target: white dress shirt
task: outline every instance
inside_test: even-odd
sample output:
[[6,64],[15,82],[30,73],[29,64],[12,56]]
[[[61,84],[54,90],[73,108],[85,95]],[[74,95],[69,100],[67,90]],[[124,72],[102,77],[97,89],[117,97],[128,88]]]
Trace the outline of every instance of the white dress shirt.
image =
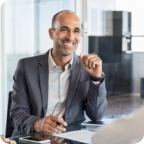
[[65,103],[67,96],[69,85],[70,77],[72,68],[73,58],[71,60],[65,67],[65,68],[64,72],[61,67],[62,66],[57,66],[53,59],[51,54],[52,50],[51,51],[50,49],[48,58],[49,68],[49,73],[48,90],[48,106],[46,115],[52,115],[56,116],[61,117],[64,115],[65,111]]

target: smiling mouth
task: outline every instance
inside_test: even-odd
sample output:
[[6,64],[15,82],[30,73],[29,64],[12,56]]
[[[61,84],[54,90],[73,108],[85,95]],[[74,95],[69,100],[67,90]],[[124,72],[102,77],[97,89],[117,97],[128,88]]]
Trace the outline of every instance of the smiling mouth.
[[63,42],[64,45],[68,47],[70,47],[74,45],[74,43],[70,42]]

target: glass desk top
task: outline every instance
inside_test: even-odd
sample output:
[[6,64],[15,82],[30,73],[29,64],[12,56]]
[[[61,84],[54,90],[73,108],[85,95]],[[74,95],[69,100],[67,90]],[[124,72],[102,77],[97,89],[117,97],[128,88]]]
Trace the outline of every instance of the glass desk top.
[[[41,139],[39,140],[45,139],[49,139],[52,141],[48,144],[83,144],[80,142],[68,139],[62,138],[55,136],[46,134],[38,133],[30,133],[32,134],[23,135],[12,137],[9,139],[15,140],[17,144],[31,144],[29,143],[35,144],[31,142],[27,142],[21,141],[19,139],[20,137],[31,136],[32,136],[36,139]],[[82,126],[81,123],[73,123],[75,124],[68,125],[66,128],[66,132],[74,131],[79,130],[84,130],[95,131],[100,127],[94,126]],[[44,143],[47,144],[49,143]]]

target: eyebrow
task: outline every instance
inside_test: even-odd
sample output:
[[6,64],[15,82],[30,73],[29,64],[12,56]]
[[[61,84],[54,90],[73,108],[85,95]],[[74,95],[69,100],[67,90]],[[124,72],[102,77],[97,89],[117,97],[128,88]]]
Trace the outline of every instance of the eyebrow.
[[81,31],[81,29],[79,28],[74,28],[77,30]]
[[[62,26],[60,29],[64,28],[69,29],[69,27],[67,26]],[[77,28],[73,28],[80,31],[80,28],[76,27]]]

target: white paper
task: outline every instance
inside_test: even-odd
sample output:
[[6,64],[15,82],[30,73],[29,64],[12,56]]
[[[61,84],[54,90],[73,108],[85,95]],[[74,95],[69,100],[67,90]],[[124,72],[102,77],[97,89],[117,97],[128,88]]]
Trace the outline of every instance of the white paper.
[[58,134],[54,134],[55,136],[64,138],[77,141],[85,143],[91,143],[92,136],[96,133],[94,132],[93,132],[86,130],[76,130],[78,131],[74,131]]

